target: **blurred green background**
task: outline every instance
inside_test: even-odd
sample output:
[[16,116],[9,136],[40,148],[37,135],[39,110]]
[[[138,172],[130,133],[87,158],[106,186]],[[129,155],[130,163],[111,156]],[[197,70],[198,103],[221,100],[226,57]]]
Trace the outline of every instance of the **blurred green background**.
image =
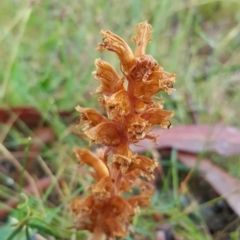
[[239,1],[206,1],[202,0],[188,1],[170,1],[164,0],[147,2],[138,0],[126,1],[43,1],[15,1],[1,1],[0,14],[0,40],[1,44],[0,55],[0,93],[1,105],[9,106],[18,105],[30,105],[39,108],[71,109],[78,104],[86,105],[86,100],[91,99],[90,94],[97,85],[91,74],[94,69],[94,59],[100,57],[110,62],[119,68],[117,58],[111,53],[105,53],[101,54],[95,50],[97,43],[101,41],[100,29],[108,29],[121,36],[133,46],[129,39],[133,34],[134,27],[138,22],[146,20],[154,27],[153,42],[148,47],[148,53],[153,55],[166,71],[177,73],[176,93],[165,101],[177,108],[174,120],[177,124],[190,122],[188,111],[193,110],[199,112],[199,122],[204,123],[211,123],[222,122],[233,125],[239,126],[239,120],[233,116],[240,116],[239,109],[239,87],[240,37],[239,33],[240,27]]
[[[120,36],[133,47],[130,38],[134,33],[134,27],[137,23],[147,20],[153,27],[153,42],[148,45],[147,53],[152,55],[166,71],[177,74],[175,87],[177,91],[170,96],[164,93],[158,94],[164,98],[167,109],[172,109],[176,112],[172,121],[173,125],[197,123],[208,124],[214,124],[218,123],[240,127],[240,106],[240,4],[238,0],[219,1],[191,0],[154,0],[150,1],[138,0],[124,1],[114,0],[110,1],[76,0],[0,0],[0,106],[8,109],[14,106],[31,106],[39,110],[43,117],[53,128],[57,136],[56,142],[50,147],[45,146],[42,157],[47,159],[58,179],[63,175],[72,183],[77,179],[72,179],[72,172],[75,164],[71,152],[72,145],[85,144],[66,133],[67,126],[55,113],[64,110],[71,111],[78,105],[94,107],[100,109],[96,96],[91,96],[90,92],[94,92],[98,84],[93,78],[94,62],[95,58],[101,58],[111,63],[120,73],[118,58],[112,53],[108,52],[100,53],[95,50],[98,43],[102,41],[100,30],[110,30]],[[71,225],[71,219],[66,217],[66,200],[63,211],[59,206],[45,205],[45,200],[42,204],[52,217],[39,214],[45,223],[52,223],[57,234],[62,234],[63,238],[70,239],[75,234],[73,230],[66,230],[64,235],[61,231]],[[211,239],[209,234],[205,230],[199,231],[191,220],[184,215],[186,239]],[[26,134],[14,130],[5,144],[6,148],[26,143]],[[157,209],[169,212],[170,216],[181,214],[181,210],[169,210],[168,206]],[[226,168],[238,175],[238,168],[226,165]],[[33,209],[37,209],[35,200],[30,199],[29,203]],[[152,237],[150,228],[141,234]],[[164,206],[170,200],[163,199],[160,203]],[[52,234],[45,230],[41,230],[46,234]],[[30,136],[32,131],[25,129]],[[48,120],[49,112],[52,117]],[[73,185],[69,187],[71,193]]]

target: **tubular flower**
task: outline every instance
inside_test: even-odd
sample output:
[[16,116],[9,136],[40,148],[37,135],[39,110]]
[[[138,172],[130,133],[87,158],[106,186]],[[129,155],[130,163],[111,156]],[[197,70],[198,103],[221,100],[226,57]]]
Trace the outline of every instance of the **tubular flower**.
[[105,118],[99,113],[93,109],[87,108],[83,108],[78,105],[75,109],[79,112],[81,113],[80,120],[80,122],[78,126],[82,127],[83,132],[84,131],[88,129],[92,126],[95,126],[105,121],[107,121],[107,119]]
[[111,120],[118,116],[122,117],[128,115],[130,111],[130,101],[127,92],[128,91],[122,90],[118,92],[111,95],[110,97],[104,96],[104,98],[102,102],[102,104],[106,110],[108,117]]
[[144,156],[140,156],[140,155],[136,158],[140,160],[139,163],[132,163],[127,170],[127,172],[130,172],[137,169],[138,170],[140,170],[139,175],[145,177],[149,180],[154,178],[153,173],[154,169],[158,166],[158,161],[156,160],[152,160]]
[[96,59],[95,63],[96,69],[97,70],[93,72],[93,77],[94,75],[95,79],[99,80],[100,84],[100,85],[97,89],[96,93],[100,93],[109,94],[115,93],[123,89],[124,89],[123,84],[123,78],[122,80],[112,66],[108,63],[100,59]]
[[120,144],[114,151],[113,158],[113,162],[119,163],[120,165],[121,172],[124,173],[127,169],[132,163],[137,163],[140,161],[137,158],[138,155],[133,153],[129,148],[127,144]]
[[164,91],[170,94],[176,89],[173,88],[173,84],[175,81],[175,74],[171,74],[170,76],[166,78],[156,79],[157,78],[147,81],[143,82],[143,81],[136,85],[134,92],[135,97],[143,101],[147,102],[151,101],[151,97],[160,91]]
[[[158,165],[158,161],[133,153],[130,149],[130,144],[135,144],[144,139],[156,140],[156,136],[151,134],[151,127],[157,125],[163,128],[171,127],[170,119],[173,115],[173,111],[164,110],[162,102],[154,102],[153,98],[158,91],[164,91],[169,94],[174,90],[173,86],[176,75],[165,71],[152,56],[145,53],[147,44],[152,41],[151,36],[152,28],[146,21],[136,25],[135,35],[132,39],[136,46],[134,54],[125,41],[110,31],[101,31],[103,42],[99,44],[97,49],[101,52],[105,51],[112,51],[119,57],[122,76],[108,63],[100,59],[95,60],[96,71],[92,75],[101,83],[96,92],[101,95],[98,100],[102,106],[107,116],[106,118],[93,109],[77,106],[76,110],[80,113],[80,123],[81,131],[77,135],[86,137],[90,140],[90,144],[103,144],[103,148],[98,149],[96,155],[85,149],[74,148],[75,154],[80,163],[89,165],[95,172],[93,176],[95,182],[88,188],[89,196],[76,198],[71,201],[70,208],[75,218],[74,225],[77,230],[89,230],[92,234],[91,239],[102,239],[104,235],[109,238],[124,237],[128,234],[133,217],[139,211],[139,207],[147,207],[154,191],[153,186],[142,178],[149,180],[154,178],[153,172]],[[137,187],[141,192],[137,195],[129,198],[123,198],[122,193],[131,192],[132,187]]]
[[116,145],[120,144],[121,140],[119,131],[116,125],[110,122],[104,122],[100,124],[84,132],[84,133],[90,140],[90,145],[95,144],[102,144],[108,146],[118,146]]
[[126,116],[125,129],[125,134],[130,142],[133,143],[137,142],[145,137],[146,135],[150,130],[150,126],[148,122],[149,121],[147,121],[137,114],[132,114],[127,117]]
[[108,177],[103,178],[95,184],[91,186],[91,190],[92,192],[98,200],[102,200],[110,197],[112,193],[113,190],[114,192],[114,189],[111,177],[107,176]]
[[148,55],[142,55],[138,57],[137,56],[135,65],[131,72],[129,74],[128,78],[134,81],[141,81],[145,82],[147,81],[154,70],[156,71],[159,67],[156,61],[157,60],[154,60],[152,56]]
[[118,36],[114,34],[110,31],[103,31],[103,30],[100,32],[103,36],[103,42],[99,44],[98,48],[97,49],[101,52],[105,50],[111,51],[115,52],[118,56],[120,60],[123,67],[124,71],[128,72],[128,71],[131,67],[134,61],[134,56],[131,49],[128,45],[123,39]]
[[173,111],[165,110],[156,107],[154,108],[150,108],[141,114],[141,118],[147,121],[149,121],[148,122],[150,126],[159,125],[163,128],[166,128],[170,126],[171,124],[169,120],[169,118],[173,116],[174,115]]

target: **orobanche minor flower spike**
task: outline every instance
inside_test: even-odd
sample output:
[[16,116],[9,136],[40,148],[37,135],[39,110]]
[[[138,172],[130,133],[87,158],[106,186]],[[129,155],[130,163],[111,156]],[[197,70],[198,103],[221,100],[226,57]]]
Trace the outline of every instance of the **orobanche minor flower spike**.
[[[98,149],[95,154],[86,149],[74,148],[75,155],[81,164],[86,164],[92,167],[95,172],[93,176],[95,183],[89,187],[90,193],[87,197],[80,197],[73,199],[70,206],[75,218],[74,225],[77,230],[89,230],[92,234],[89,238],[98,240],[106,238],[124,237],[128,234],[130,225],[134,216],[138,211],[140,207],[148,207],[154,188],[147,180],[153,179],[153,172],[159,162],[132,152],[129,146],[145,138],[155,140],[156,136],[150,133],[152,126],[157,125],[167,129],[171,124],[169,120],[173,115],[173,111],[163,110],[163,102],[153,102],[154,95],[160,91],[164,91],[170,94],[173,90],[173,84],[175,80],[175,75],[164,71],[164,70],[151,55],[145,55],[146,45],[151,41],[152,26],[145,22],[137,24],[132,40],[136,45],[134,53],[124,40],[110,31],[101,31],[103,42],[99,44],[97,49],[101,52],[108,50],[116,53],[120,61],[121,77],[110,64],[100,59],[95,60],[96,70],[93,74],[100,84],[95,93],[100,94],[99,101],[106,113],[106,118],[93,109],[77,106],[76,110],[80,113],[80,121],[81,135],[89,139],[91,144],[102,144],[104,148]],[[130,192],[133,187],[138,188],[140,193],[129,198],[123,197],[123,193]]]

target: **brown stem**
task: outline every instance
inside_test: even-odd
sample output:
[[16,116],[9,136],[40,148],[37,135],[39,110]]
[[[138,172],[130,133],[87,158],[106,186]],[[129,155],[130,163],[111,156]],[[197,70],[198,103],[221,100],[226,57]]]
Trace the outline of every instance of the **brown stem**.
[[99,227],[95,227],[94,232],[90,235],[88,240],[103,240],[105,239],[105,235]]
[[131,107],[131,113],[134,113],[135,109],[135,103],[134,90],[135,84],[130,78],[128,81],[128,88],[127,90],[130,101]]

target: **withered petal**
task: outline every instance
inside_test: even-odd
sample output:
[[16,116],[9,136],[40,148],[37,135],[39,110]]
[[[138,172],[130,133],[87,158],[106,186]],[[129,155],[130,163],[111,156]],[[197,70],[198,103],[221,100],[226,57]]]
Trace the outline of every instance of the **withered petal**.
[[118,218],[117,218],[113,216],[109,216],[109,217],[103,219],[103,229],[106,235],[110,237],[116,236],[121,237],[125,237],[127,235],[128,231],[128,225],[121,223]]
[[151,126],[155,125],[159,125],[164,128],[169,125],[169,120],[174,114],[174,112],[173,111],[165,110],[155,107],[156,108],[151,108],[147,110],[141,114],[141,118],[146,119],[144,120],[148,121]]
[[138,155],[136,153],[134,154],[129,148],[127,144],[121,144],[114,150],[113,155],[113,162],[116,162],[120,164],[120,168],[122,173],[124,173],[127,169],[133,162],[137,163],[140,161],[137,158]]
[[150,130],[150,126],[146,120],[142,118],[141,117],[140,115],[136,114],[129,114],[125,120],[125,134],[128,138],[129,142],[133,142],[131,143],[137,142],[145,137],[146,135]]
[[135,58],[135,64],[133,68],[132,67],[131,72],[128,73],[127,78],[130,81],[137,81],[135,82],[143,81],[143,82],[147,81],[150,77],[152,73],[152,72],[157,70],[160,68],[156,60],[150,55],[142,55],[140,56]]
[[102,104],[103,104],[105,108],[109,119],[113,119],[116,117],[123,117],[129,114],[130,110],[130,99],[129,99],[127,91],[123,90],[121,90],[113,94],[109,97],[105,96],[103,96],[103,99]]
[[149,77],[147,81],[142,81],[137,84],[136,84],[135,88],[134,95],[141,100],[145,101],[150,98],[158,92],[160,91],[164,91],[170,94],[176,89],[173,88],[173,84],[175,81],[176,74],[172,74],[162,71],[154,71],[147,77]]
[[135,102],[135,112],[139,114],[142,113],[147,109],[148,106],[149,105],[139,99],[136,99]]
[[147,178],[148,179],[152,179],[154,178],[153,173],[154,169],[158,166],[158,161],[156,160],[152,160],[144,156],[140,155],[138,155],[138,159],[141,161],[138,164],[134,163],[132,163],[129,167],[126,172],[130,172],[136,169],[139,169],[140,171],[140,175]]
[[107,50],[115,52],[118,56],[120,60],[124,70],[126,73],[131,68],[134,63],[134,57],[131,49],[125,41],[121,38],[110,31],[104,31],[102,29],[100,33],[103,35],[103,43],[101,43],[99,44],[97,49],[101,52],[105,50]]
[[94,196],[92,195],[89,196],[84,198],[77,197],[71,200],[70,204],[70,208],[74,215],[79,215],[92,212],[91,211],[91,207],[94,205],[95,201]]
[[108,202],[108,205],[111,211],[109,212],[112,214],[123,216],[126,215],[128,216],[132,211],[132,207],[131,206],[123,197],[115,195],[110,198]]
[[88,129],[92,126],[95,126],[103,122],[105,122],[108,120],[100,114],[100,113],[93,109],[89,108],[82,108],[82,107],[78,105],[75,109],[80,113],[81,113],[79,126],[83,128],[83,132],[84,131]]
[[124,89],[123,82],[123,78],[122,80],[112,66],[108,63],[100,59],[96,59],[95,62],[96,70],[93,74],[95,78],[96,79],[100,81],[100,86],[98,87],[96,92],[99,93],[116,93],[116,92],[121,90]]
[[127,199],[128,202],[132,207],[137,208],[138,206],[145,207],[149,205],[151,198],[151,196],[147,195],[136,195],[138,196],[134,196]]
[[84,132],[84,134],[92,141],[89,143],[94,144],[103,144],[107,146],[116,146],[121,143],[120,133],[117,127],[114,123],[108,122],[104,122],[106,123],[102,123]]
[[103,178],[95,184],[91,186],[91,190],[92,192],[98,200],[103,201],[105,199],[110,197],[113,192],[113,188],[114,189],[111,177],[108,176]]

